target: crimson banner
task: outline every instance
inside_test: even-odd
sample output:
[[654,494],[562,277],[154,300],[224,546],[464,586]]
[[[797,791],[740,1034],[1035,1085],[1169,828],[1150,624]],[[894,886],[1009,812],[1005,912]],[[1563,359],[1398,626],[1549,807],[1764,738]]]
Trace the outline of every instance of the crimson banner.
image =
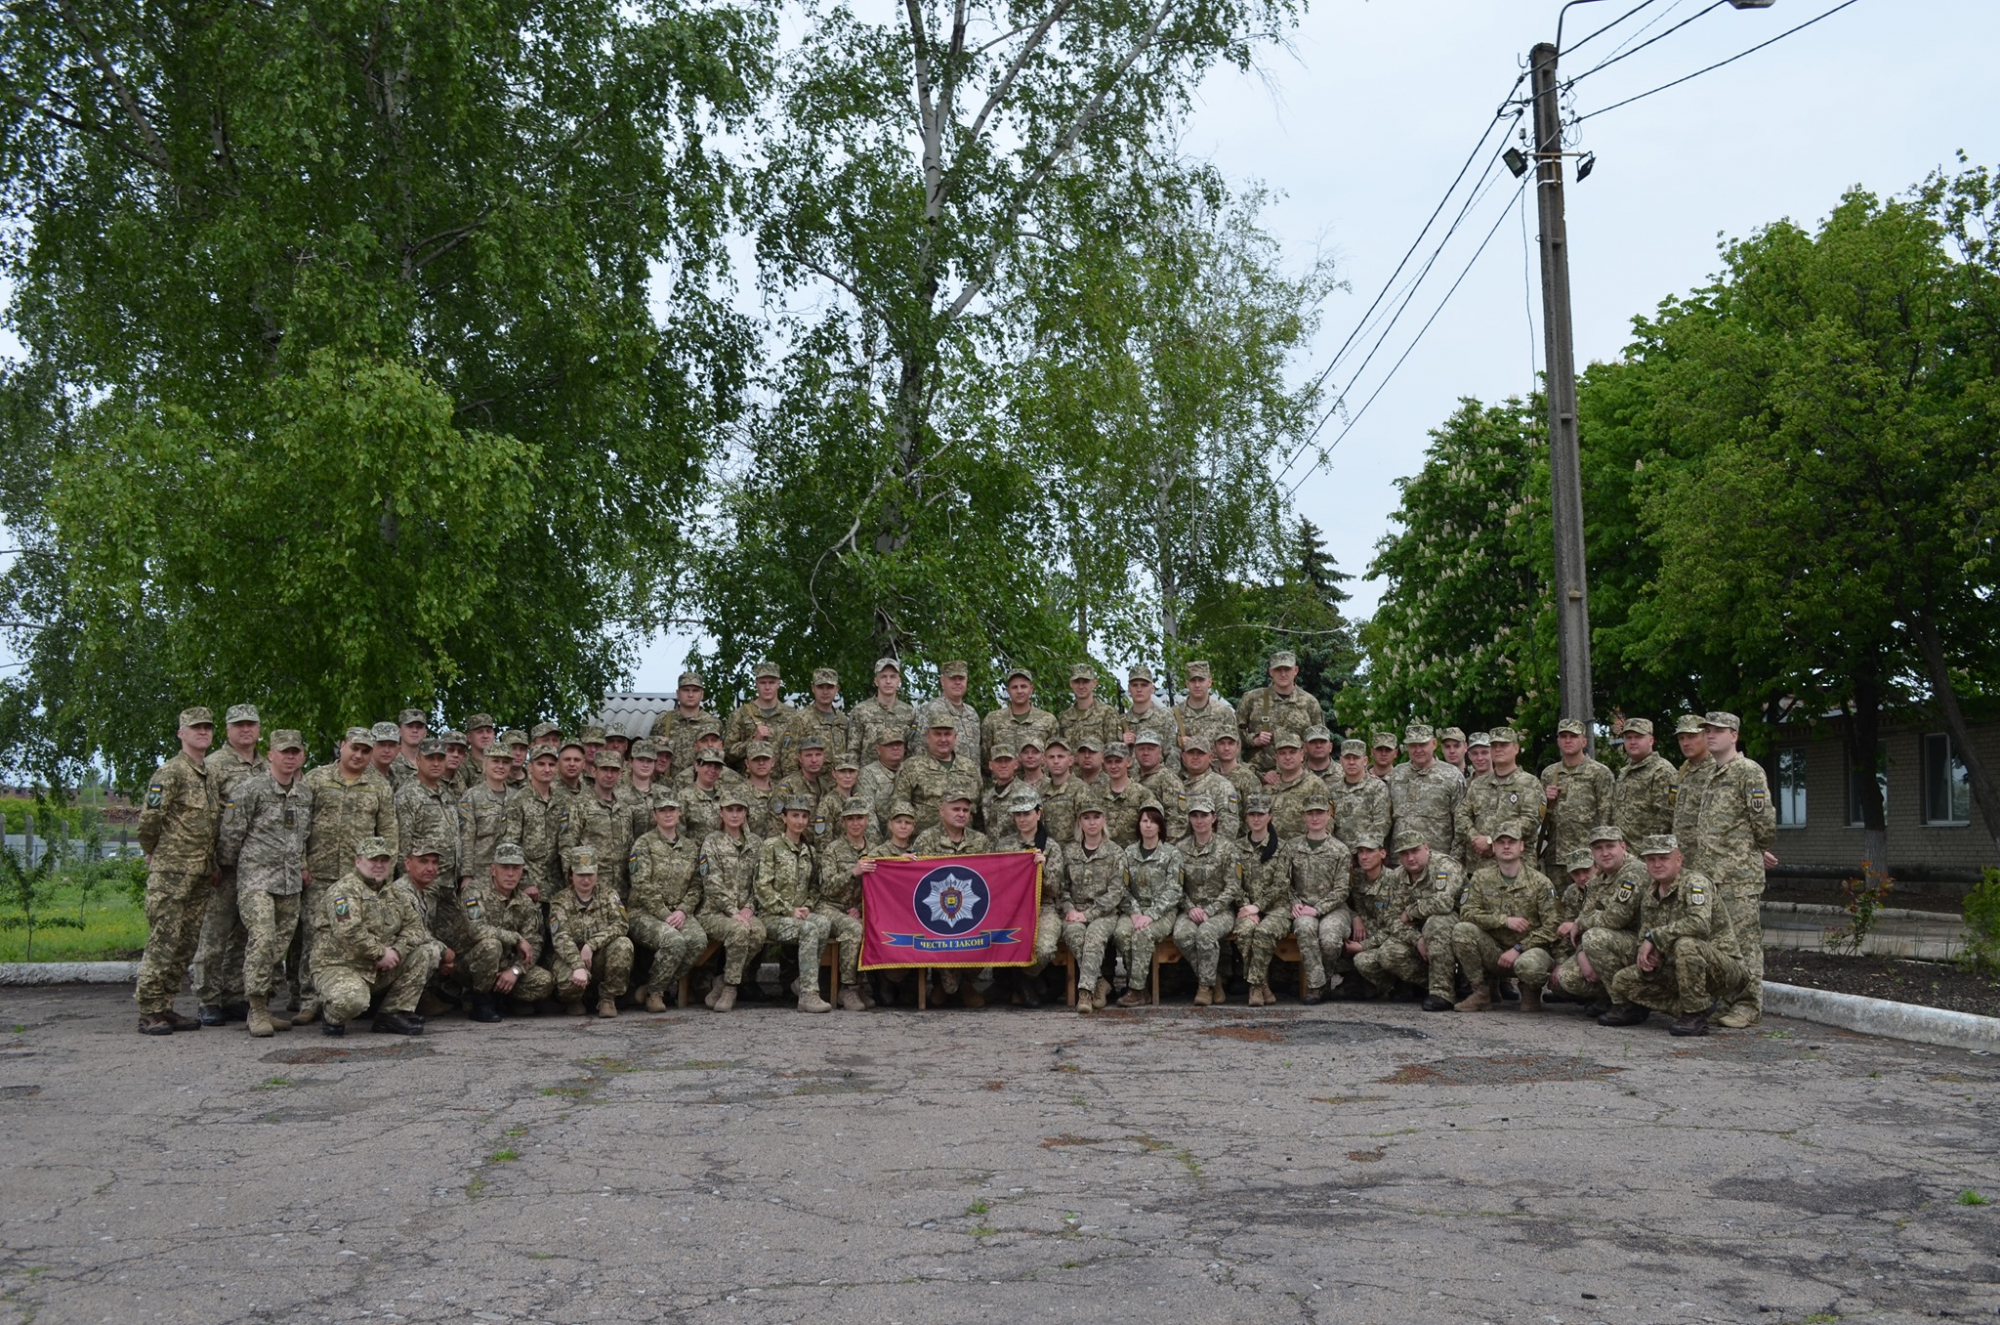
[[1022,966],[1032,963],[1036,922],[1040,907],[1040,867],[1033,852],[1009,852],[977,855],[883,859],[863,880],[863,969],[918,966],[959,967]]

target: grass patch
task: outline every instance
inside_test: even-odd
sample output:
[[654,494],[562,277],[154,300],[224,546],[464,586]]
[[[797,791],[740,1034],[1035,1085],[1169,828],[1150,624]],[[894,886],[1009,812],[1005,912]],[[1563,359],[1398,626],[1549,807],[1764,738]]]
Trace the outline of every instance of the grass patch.
[[467,1183],[464,1190],[469,1199],[478,1199],[489,1185],[483,1177],[475,1174]]
[[290,1087],[295,1084],[291,1079],[281,1076],[273,1076],[258,1084],[253,1088],[262,1091],[270,1091]]
[[1974,1189],[1965,1189],[1960,1192],[1955,1199],[1957,1204],[1965,1206],[1983,1206],[1991,1204],[1990,1200]]
[[[148,929],[142,905],[122,888],[100,884],[92,888],[63,876],[37,900],[37,916],[77,922],[78,928],[37,925],[33,935],[33,960],[38,962],[136,960],[143,949]],[[28,961],[28,934],[19,914],[11,910],[0,917],[0,963]]]
[[492,1153],[489,1157],[489,1162],[498,1163],[509,1162],[519,1160],[519,1153],[512,1149],[500,1149]]
[[968,1206],[965,1212],[966,1216],[982,1216],[988,1213],[991,1208],[990,1203],[982,1199],[974,1202]]

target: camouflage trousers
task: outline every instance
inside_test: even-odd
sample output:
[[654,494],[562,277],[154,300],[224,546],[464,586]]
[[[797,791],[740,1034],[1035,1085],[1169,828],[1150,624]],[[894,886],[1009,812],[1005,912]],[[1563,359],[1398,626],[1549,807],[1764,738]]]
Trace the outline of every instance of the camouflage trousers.
[[848,914],[844,909],[827,906],[816,909],[815,915],[826,919],[830,927],[829,941],[838,947],[839,977],[843,985],[854,986],[859,982],[859,961],[863,938],[863,928],[861,920]]
[[382,1011],[412,1013],[432,973],[429,944],[405,955],[393,971],[343,962],[316,962],[315,973],[319,998],[327,1022],[339,1026],[366,1014],[375,996],[380,995]]
[[1219,969],[1223,943],[1235,929],[1234,914],[1226,910],[1210,913],[1206,921],[1198,923],[1184,914],[1174,922],[1172,939],[1185,958],[1193,964],[1198,984],[1210,986],[1220,983]]
[[1344,945],[1351,931],[1351,922],[1338,913],[1332,916],[1291,917],[1292,931],[1297,940],[1308,990],[1324,990],[1329,980],[1328,964],[1331,960],[1338,969],[1345,959]]
[[752,958],[760,953],[766,941],[766,930],[762,921],[754,917],[747,923],[740,921],[732,915],[704,918],[701,923],[709,941],[720,945],[724,953],[723,983],[730,985],[741,985],[746,967]]
[[[1635,963],[1639,937],[1629,931],[1612,929],[1599,925],[1586,931],[1580,953],[1574,953],[1560,961],[1550,979],[1554,986],[1575,997],[1610,997],[1610,983],[1617,972]],[[1585,975],[1579,957],[1587,958],[1597,978],[1595,984]]]
[[633,945],[628,936],[618,936],[607,941],[601,949],[593,949],[588,969],[589,981],[580,988],[574,981],[574,970],[554,972],[556,994],[566,1004],[576,1005],[584,999],[591,985],[595,985],[601,997],[615,999],[625,993],[629,987],[634,955]]
[[518,949],[504,943],[497,931],[481,926],[469,950],[459,955],[459,968],[470,990],[476,994],[495,993],[500,971],[519,966],[522,972],[506,995],[518,1003],[530,1003],[553,996],[555,984],[554,976],[547,968],[522,962]]
[[1619,971],[1610,981],[1613,1001],[1622,1004],[1636,1004],[1667,1013],[1687,1014],[1705,1011],[1713,1001],[1720,1000],[1726,1007],[1741,994],[1745,973],[1741,962],[1706,940],[1684,938],[1673,943],[1671,952],[1661,954],[1662,960],[1653,972],[1644,972],[1636,963]]
[[632,914],[628,916],[629,933],[636,947],[652,950],[653,958],[643,989],[665,994],[676,989],[681,978],[689,973],[707,947],[710,937],[700,922],[690,915],[684,915],[682,927],[676,929],[662,918],[640,914]]
[[1717,887],[1718,901],[1727,911],[1735,933],[1739,958],[1745,977],[1744,990],[1734,1003],[1738,1009],[1750,1011],[1761,1017],[1764,970],[1764,952],[1761,921],[1761,907],[1765,889],[1762,883],[1746,885],[1721,885]]
[[219,884],[212,890],[204,916],[194,962],[198,1003],[204,1005],[219,1006],[241,1002],[246,995],[244,980],[247,930],[241,915],[234,869],[224,871]]
[[1152,917],[1149,924],[1142,928],[1135,928],[1131,916],[1118,918],[1113,936],[1114,946],[1123,959],[1126,967],[1125,988],[1145,992],[1150,982],[1154,955],[1160,943],[1172,940],[1177,913],[1171,911],[1163,915]]
[[1091,993],[1102,975],[1106,951],[1120,922],[1115,918],[1105,918],[1081,923],[1064,923],[1062,932],[1063,944],[1072,953],[1077,965],[1077,986],[1080,997]]
[[247,997],[270,997],[275,991],[278,970],[299,927],[301,897],[297,894],[277,895],[252,887],[240,893],[235,910],[241,916],[246,935],[241,973],[241,987]]
[[1520,953],[1509,967],[1502,967],[1500,957],[1512,949],[1512,941],[1503,943],[1487,931],[1469,922],[1459,921],[1453,930],[1452,951],[1458,969],[1475,988],[1487,984],[1495,977],[1517,979],[1522,985],[1539,989],[1547,983],[1553,962],[1551,954],[1545,948],[1531,948]]
[[1377,988],[1387,989],[1395,979],[1426,986],[1432,996],[1451,998],[1455,996],[1454,981],[1456,966],[1449,943],[1450,930],[1457,924],[1454,916],[1438,916],[1427,919],[1421,936],[1413,936],[1407,928],[1401,928],[1371,942],[1375,945],[1352,957],[1356,971]]
[[301,898],[301,921],[290,960],[297,1001],[301,1014],[320,1008],[320,997],[314,970],[314,955],[317,918],[327,885],[314,881],[304,883]]
[[1292,921],[1288,915],[1260,914],[1255,920],[1240,918],[1235,921],[1231,936],[1245,960],[1247,983],[1254,987],[1268,984],[1268,971],[1278,943],[1292,931]]
[[1035,931],[1034,956],[1025,973],[1030,977],[1038,976],[1053,960],[1062,938],[1063,926],[1060,912],[1055,907],[1046,907],[1039,913]]
[[799,970],[803,988],[806,982],[816,982],[823,951],[831,935],[831,922],[825,914],[815,913],[803,919],[788,915],[761,918],[765,928],[767,942],[783,946],[796,945]]
[[135,998],[142,1015],[169,1011],[180,989],[197,946],[213,882],[211,871],[192,872],[154,868],[148,876],[144,906],[149,932],[136,981]]

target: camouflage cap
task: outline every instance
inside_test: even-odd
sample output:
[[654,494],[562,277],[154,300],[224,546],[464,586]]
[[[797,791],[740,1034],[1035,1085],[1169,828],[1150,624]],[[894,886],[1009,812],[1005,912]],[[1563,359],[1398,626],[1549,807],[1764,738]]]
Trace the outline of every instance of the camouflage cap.
[[935,730],[947,728],[956,730],[956,721],[953,716],[940,707],[932,711],[928,724],[928,730]]
[[560,749],[554,742],[543,742],[532,747],[528,757],[531,761],[543,758],[556,759],[560,754]]
[[1150,667],[1142,663],[1129,667],[1127,675],[1128,682],[1133,681],[1143,681],[1149,683],[1154,683],[1156,679]]
[[1134,748],[1144,745],[1163,746],[1163,741],[1159,734],[1151,729],[1147,729],[1137,732],[1131,744]]
[[657,743],[654,748],[654,756],[658,764],[670,766],[675,762],[675,756],[672,747],[664,743]]
[[1521,743],[1519,732],[1515,727],[1502,725],[1492,729],[1490,735],[1491,744],[1508,743],[1517,745]]
[[860,765],[859,761],[853,754],[842,754],[833,761],[832,768],[835,772],[844,771],[859,771]]
[[400,742],[400,733],[396,724],[384,721],[373,725],[373,733],[377,743],[388,742]]
[[1432,728],[1428,724],[1414,723],[1407,726],[1404,735],[1404,745],[1411,745],[1433,741],[1436,738]]
[[1017,760],[1017,753],[1011,745],[1000,743],[991,747],[988,752],[989,763],[1003,760]]
[[1087,680],[1094,681],[1098,679],[1094,665],[1087,663],[1072,664],[1070,671],[1070,681]]
[[518,843],[502,842],[494,848],[491,865],[525,867],[526,859],[524,850]]
[[1475,731],[1470,734],[1467,744],[1471,748],[1490,747],[1493,738],[1490,733],[1483,731]]
[[874,674],[878,675],[885,670],[894,670],[900,676],[902,672],[901,664],[895,657],[883,656],[876,660],[874,666]]
[[586,744],[603,744],[607,738],[606,728],[599,725],[587,725],[579,732],[579,739]]
[[1700,732],[1702,725],[1701,717],[1692,713],[1684,713],[1677,718],[1675,728],[1676,734],[1696,734]]
[[1052,750],[1059,746],[1068,751],[1071,747],[1069,741],[1059,733],[1050,735],[1044,743],[1044,750]]
[[596,849],[586,844],[570,848],[565,854],[565,864],[572,875],[594,875],[600,872]]
[[1003,674],[1003,682],[1009,682],[1017,676],[1033,682],[1033,675],[1029,670],[1016,664]]
[[1007,800],[1007,811],[1011,814],[1019,814],[1036,812],[1041,808],[1042,800],[1038,793],[1029,787],[1016,790]]
[[658,746],[649,738],[641,738],[633,742],[629,750],[629,756],[634,759],[645,758],[656,758],[658,753]]
[[1295,732],[1285,730],[1277,733],[1272,743],[1273,751],[1284,749],[1302,749],[1303,743],[1301,736]]
[[1211,752],[1209,742],[1207,738],[1197,734],[1185,738],[1182,747],[1182,755],[1198,752],[1202,754],[1207,754]]
[[939,673],[941,677],[966,677],[970,674],[968,664],[963,660],[946,660],[939,665]]
[[632,738],[631,733],[623,729],[613,727],[606,730],[605,739],[607,743],[624,742],[628,749]]
[[1105,815],[1105,808],[1102,799],[1096,789],[1087,787],[1076,798],[1076,813],[1079,818],[1089,815]]
[[416,749],[419,756],[433,756],[442,757],[447,754],[447,744],[439,737],[428,737],[417,743]]
[[1321,813],[1330,813],[1332,809],[1331,801],[1327,796],[1320,794],[1313,794],[1305,797],[1301,804],[1301,811],[1306,814]]
[[962,801],[976,801],[978,797],[978,788],[976,784],[964,779],[951,779],[947,784],[940,799],[940,804]]
[[1186,666],[1186,674],[1189,679],[1203,678],[1212,680],[1212,665],[1206,661],[1190,661]]
[[1216,811],[1213,799],[1207,796],[1196,796],[1188,799],[1185,807],[1188,814],[1201,814],[1214,815]]
[[1102,748],[1102,754],[1105,759],[1113,759],[1130,760],[1132,753],[1130,747],[1121,741],[1113,741],[1105,744]]
[[1462,728],[1455,726],[1447,726],[1438,733],[1439,741],[1456,741],[1462,744],[1466,742],[1466,735]]
[[867,799],[860,797],[848,797],[843,803],[840,817],[844,818],[861,817],[866,818],[873,816],[873,807]]
[[226,713],[226,723],[231,725],[241,722],[262,722],[256,704],[243,703],[230,706]]
[[1303,734],[1303,740],[1308,743],[1315,741],[1325,741],[1330,743],[1334,739],[1330,730],[1323,725],[1317,725],[1307,729]]
[[654,790],[649,798],[650,809],[656,811],[668,808],[681,809],[680,793],[672,787],[662,787]]
[[574,749],[580,753],[584,753],[584,742],[579,736],[570,736],[562,739],[557,745],[558,754]]
[[691,688],[705,689],[704,683],[698,674],[692,671],[683,671],[679,676],[677,682],[677,688]]
[[836,670],[829,667],[818,667],[812,671],[812,684],[816,686],[821,685],[829,685],[838,686],[839,682]]
[[720,750],[711,747],[696,752],[694,763],[698,764],[712,764],[721,765],[726,762],[723,754]]
[[559,724],[548,721],[543,721],[535,724],[530,730],[530,737],[533,742],[539,742],[546,738],[560,736]]
[[916,814],[914,806],[908,800],[899,800],[892,803],[885,818],[891,820],[901,817],[915,820]]
[[1276,670],[1280,668],[1290,668],[1295,669],[1299,666],[1295,653],[1291,651],[1276,651],[1271,655],[1267,670]]
[[465,733],[454,729],[447,728],[439,737],[448,747],[455,745],[469,749],[470,743]]
[[1406,826],[1396,829],[1392,843],[1392,849],[1399,853],[1426,847],[1428,843],[1422,831],[1414,826]]
[[622,769],[624,765],[624,758],[614,750],[606,748],[598,751],[594,758],[594,765],[599,768]]
[[1628,734],[1635,733],[1650,736],[1655,734],[1654,725],[1650,719],[1642,718],[1626,718],[1623,724],[1623,733]]
[[1593,845],[1599,842],[1622,842],[1626,840],[1622,830],[1616,826],[1604,825],[1593,829],[1588,839],[1589,843]]
[[194,706],[180,712],[178,726],[191,727],[204,725],[213,726],[214,722],[211,710],[204,706]]
[[801,740],[799,746],[800,750],[818,749],[824,751],[827,747],[823,736],[817,733],[811,733]]
[[279,729],[272,734],[269,747],[271,751],[290,750],[304,751],[305,745],[301,732],[293,729]]
[[1243,804],[1243,813],[1248,814],[1262,814],[1267,815],[1272,812],[1272,799],[1269,795],[1262,793],[1253,793],[1244,797]]
[[781,679],[781,671],[775,663],[767,661],[756,664],[753,670],[753,678],[759,680],[768,678]]
[[484,751],[484,757],[489,760],[511,761],[516,757],[513,747],[506,743],[497,740]]
[[414,708],[407,708],[399,712],[397,719],[397,725],[422,724],[428,726],[428,715],[422,710]]
[[1079,752],[1103,753],[1103,744],[1092,737],[1086,736],[1077,741],[1074,749]]
[[1741,724],[1740,718],[1736,714],[1720,710],[1707,712],[1704,716],[1701,724],[1704,729],[1709,728],[1725,729],[1735,731],[1740,730]]
[[1642,856],[1652,856],[1669,854],[1679,849],[1677,838],[1672,834],[1655,834],[1643,837],[1639,842],[1638,853]]
[[749,808],[750,802],[743,792],[732,787],[728,787],[723,790],[718,802],[718,808],[725,808],[736,807],[745,809]]
[[1233,729],[1224,729],[1216,733],[1212,739],[1214,744],[1219,745],[1225,741],[1240,745],[1240,735]]
[[1585,726],[1582,720],[1573,717],[1559,719],[1556,730],[1558,734],[1586,735]]
[[878,749],[883,746],[891,744],[908,744],[905,732],[899,729],[886,729],[878,735],[877,743]]
[[514,728],[509,728],[500,733],[496,739],[496,743],[512,747],[529,748],[532,744],[531,739],[526,731]]
[[473,713],[464,719],[465,730],[469,732],[478,730],[482,728],[497,728],[497,723],[492,715],[484,713]]
[[765,741],[750,741],[745,747],[745,761],[761,758],[771,759],[775,758],[775,751],[772,743]]
[[1378,749],[1387,748],[1393,750],[1399,748],[1400,744],[1392,732],[1375,732],[1371,740],[1371,749]]
[[446,854],[443,844],[432,838],[427,838],[417,841],[405,854],[406,858],[423,856],[442,857]]
[[1496,826],[1491,835],[1493,840],[1508,839],[1519,841],[1526,841],[1523,826],[1519,820],[1507,820]]
[[810,815],[814,812],[815,806],[811,797],[801,794],[794,794],[781,798],[781,812],[788,813],[796,811]]
[[357,845],[355,855],[360,858],[376,859],[393,857],[394,854],[385,838],[378,836],[369,836],[361,839]]
[[1382,836],[1376,832],[1369,830],[1355,834],[1350,844],[1356,851],[1365,850],[1384,850],[1384,844]]
[[1031,749],[1040,751],[1044,748],[1041,739],[1031,731],[1023,735],[1017,742],[1018,750],[1025,751]]
[[1353,756],[1366,758],[1367,746],[1363,740],[1356,738],[1348,738],[1341,741],[1340,752],[1341,757]]
[[1568,853],[1564,858],[1564,869],[1569,872],[1575,872],[1581,870],[1592,870],[1596,867],[1594,860],[1588,849],[1576,849]]

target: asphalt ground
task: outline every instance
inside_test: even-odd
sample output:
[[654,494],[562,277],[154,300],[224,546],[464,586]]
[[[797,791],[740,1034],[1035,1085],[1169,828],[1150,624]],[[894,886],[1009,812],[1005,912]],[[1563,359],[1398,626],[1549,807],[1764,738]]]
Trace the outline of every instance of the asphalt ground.
[[1669,1038],[1663,1017],[1629,1031],[1597,1028],[1572,1009],[1425,1015],[1409,1004],[1147,1009],[1082,1017],[1058,1009],[892,1010],[807,1017],[779,1005],[476,1026],[453,1016],[416,1039],[304,1029],[254,1041],[240,1027],[140,1038],[128,989],[0,989],[0,1321],[473,1321],[926,1322],[1593,1322],[1994,1319],[2000,1304],[2000,1060],[1783,1021],[1694,1041]]

